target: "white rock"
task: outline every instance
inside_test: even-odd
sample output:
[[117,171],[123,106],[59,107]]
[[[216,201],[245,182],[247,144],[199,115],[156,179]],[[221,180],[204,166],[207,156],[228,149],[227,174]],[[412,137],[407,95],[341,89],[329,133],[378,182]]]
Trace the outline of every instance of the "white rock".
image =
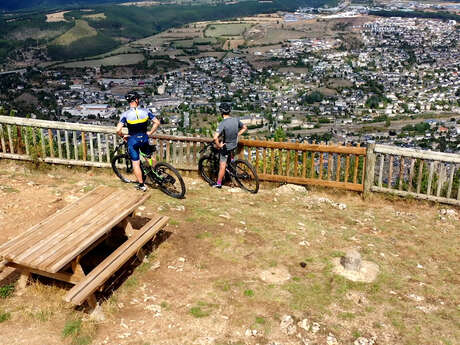
[[297,325],[301,328],[305,330],[305,331],[309,331],[310,327],[310,325],[308,319],[304,319],[300,321],[299,321]]
[[338,345],[338,341],[337,340],[333,334],[329,333],[329,335],[328,335],[326,340],[327,344],[328,345]]
[[150,269],[153,270],[157,269],[159,268],[161,264],[160,265],[160,261],[155,261],[152,265]]
[[178,261],[183,263],[187,260],[185,258],[181,257],[180,258],[179,256]]
[[297,327],[295,325],[291,325],[287,327],[286,332],[287,335],[294,335],[297,331]]
[[305,345],[309,345],[311,344],[311,340],[308,338],[302,338],[301,341],[302,339],[302,344]]
[[417,309],[425,313],[429,313],[437,310],[438,308],[434,306],[416,306],[416,310]]
[[223,214],[221,214],[218,216],[226,219],[230,219],[231,218],[229,214],[227,213]]
[[275,189],[275,192],[278,194],[287,194],[298,193],[302,193],[306,194],[307,193],[307,189],[303,186],[291,184],[285,184]]
[[360,337],[356,339],[353,344],[356,345],[374,345],[375,343],[376,337],[368,338],[362,337]]
[[98,303],[91,313],[89,317],[92,320],[98,322],[102,322],[106,320],[106,318],[103,311],[101,306]]
[[419,302],[424,300],[426,299],[422,296],[419,296],[414,294],[411,294],[407,295],[408,298],[414,301]]
[[304,241],[299,242],[299,245],[302,246],[310,246],[310,243],[309,242],[304,240]]
[[154,317],[158,317],[161,316],[161,307],[160,305],[152,304],[150,305],[148,305],[144,306],[144,310],[150,311],[154,313]]
[[294,320],[293,320],[292,316],[288,315],[283,315],[281,319],[280,326],[281,329],[287,329],[287,327],[294,324]]
[[311,332],[315,334],[316,333],[320,331],[320,324],[315,322],[313,324],[312,322],[311,328]]
[[129,329],[129,327],[125,324],[124,319],[121,319],[120,324],[120,326],[126,329]]
[[441,209],[440,212],[441,215],[446,216],[449,218],[456,218],[457,216],[457,212],[455,210],[451,209]]

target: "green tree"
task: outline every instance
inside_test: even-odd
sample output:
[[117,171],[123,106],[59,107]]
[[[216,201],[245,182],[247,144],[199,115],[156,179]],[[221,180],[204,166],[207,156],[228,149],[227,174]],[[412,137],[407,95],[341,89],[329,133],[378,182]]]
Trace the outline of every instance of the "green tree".
[[274,135],[274,140],[278,142],[285,141],[287,136],[285,131],[280,127],[279,127],[275,130]]

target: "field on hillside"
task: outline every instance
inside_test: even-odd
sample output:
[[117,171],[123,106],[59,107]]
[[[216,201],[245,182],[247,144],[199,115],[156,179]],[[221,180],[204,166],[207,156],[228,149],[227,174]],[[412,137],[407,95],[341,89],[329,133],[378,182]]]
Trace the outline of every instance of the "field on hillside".
[[34,28],[23,28],[12,32],[9,37],[10,39],[19,40],[32,39],[36,40],[43,39],[52,39],[56,38],[61,35],[67,30],[63,29],[49,30],[38,30]]
[[306,37],[306,33],[302,31],[286,30],[283,29],[269,28],[263,34],[261,38],[248,41],[252,45],[260,45],[275,44],[283,42],[290,39],[297,39]]
[[98,13],[94,14],[84,15],[83,18],[91,19],[92,20],[102,20],[106,19],[106,17],[104,13]]
[[[172,199],[156,190],[151,190],[152,198],[135,215],[151,217],[155,212],[171,217],[164,233],[156,239],[156,247],[114,293],[99,300],[105,316],[105,321],[95,321],[82,311],[66,307],[62,299],[68,287],[45,280],[32,282],[21,295],[14,292],[14,283],[0,288],[0,344],[216,344],[361,344],[396,345],[460,344],[459,309],[459,209],[412,200],[403,200],[376,195],[364,202],[358,194],[329,190],[263,186],[257,195],[246,194],[235,188],[212,189],[201,181],[186,177],[187,193],[185,200]],[[109,171],[44,167],[38,170],[31,166],[2,161],[0,165],[0,195],[3,201],[0,205],[0,243],[45,218],[99,185],[108,185],[117,188],[133,188],[119,182]],[[373,283],[355,283],[333,273],[333,262],[351,248],[358,250],[364,259],[376,263],[381,271]],[[451,209],[448,216],[442,209]]]
[[91,27],[86,21],[82,20],[75,20],[75,26],[66,32],[62,35],[56,38],[52,43],[53,44],[67,46],[76,41],[80,39],[85,38],[92,37],[97,35],[97,30]]
[[92,67],[100,67],[101,65],[108,66],[124,66],[133,65],[143,61],[145,56],[142,54],[122,54],[118,55],[112,56],[100,59],[80,61],[60,64],[55,67],[73,68]]
[[55,22],[66,21],[65,17],[64,19],[64,14],[70,11],[60,11],[62,12],[58,12],[47,14],[46,17],[46,21],[49,22]]
[[242,36],[246,30],[252,26],[251,24],[243,23],[226,23],[224,24],[210,24],[204,32],[205,37],[217,37],[238,36]]

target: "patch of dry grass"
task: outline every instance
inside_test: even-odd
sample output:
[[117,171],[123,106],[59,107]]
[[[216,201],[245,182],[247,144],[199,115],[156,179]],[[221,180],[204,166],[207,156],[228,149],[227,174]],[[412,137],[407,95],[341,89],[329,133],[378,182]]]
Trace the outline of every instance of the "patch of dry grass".
[[[185,200],[175,200],[156,190],[150,191],[152,197],[146,202],[143,214],[161,213],[172,218],[166,229],[171,235],[153,251],[162,266],[154,270],[147,264],[139,266],[128,280],[102,305],[110,322],[99,326],[94,338],[100,340],[112,335],[115,342],[119,333],[112,325],[118,325],[128,313],[145,335],[154,329],[162,331],[162,336],[145,336],[134,341],[154,342],[163,339],[195,339],[201,335],[200,330],[206,328],[211,336],[223,343],[246,342],[245,329],[257,330],[257,340],[264,343],[273,340],[286,342],[296,340],[280,331],[279,323],[283,315],[292,315],[296,321],[305,318],[320,324],[321,331],[307,336],[322,344],[328,333],[333,333],[342,344],[353,343],[358,336],[376,336],[378,344],[450,344],[460,343],[458,281],[458,219],[442,219],[438,210],[447,207],[411,200],[405,200],[373,194],[370,200],[363,201],[358,194],[313,188],[307,193],[281,194],[265,187],[256,195],[213,190],[200,181],[186,178],[187,194]],[[26,321],[41,327],[57,322],[59,332],[64,328],[65,320],[84,319],[83,315],[67,309],[60,302],[65,289],[34,282],[23,296],[15,296],[0,301],[0,311],[10,314],[10,319],[2,323],[4,328]],[[364,259],[378,264],[381,272],[373,283],[354,283],[334,274],[331,261],[350,248],[358,249]],[[49,180],[46,173],[29,174],[26,178],[57,186],[51,188],[63,190],[61,183],[67,183],[66,193],[73,193],[83,179],[87,185],[109,184],[123,188],[133,188],[117,181],[110,172],[77,170],[70,173],[63,168],[50,174],[63,176],[59,182]],[[290,273],[290,279],[275,284],[262,281],[258,273],[271,267],[284,268]],[[149,303],[161,304],[161,317],[152,319],[151,313],[142,308]],[[327,198],[347,205],[345,211],[321,202],[318,198]],[[173,337],[168,331],[168,324],[178,325]],[[139,322],[149,318],[148,326]],[[178,265],[180,256],[185,259],[182,265]],[[14,178],[22,178],[19,169]],[[140,299],[139,304],[132,304],[134,299]],[[9,171],[1,164],[0,171]],[[66,177],[75,179],[72,184]]]

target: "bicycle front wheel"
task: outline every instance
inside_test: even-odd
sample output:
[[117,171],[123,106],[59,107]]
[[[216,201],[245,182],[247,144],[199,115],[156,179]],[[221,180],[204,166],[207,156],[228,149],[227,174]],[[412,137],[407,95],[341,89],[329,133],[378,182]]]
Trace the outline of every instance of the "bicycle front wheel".
[[198,170],[200,174],[207,183],[211,185],[215,183],[216,183],[218,175],[218,168],[216,165],[215,161],[208,155],[204,155],[206,156],[201,157],[198,163]]
[[155,174],[157,175],[155,179],[159,187],[159,189],[169,196],[180,199],[184,197],[186,190],[185,184],[179,172],[171,165],[165,162],[160,162],[155,165],[151,174]]
[[132,162],[127,154],[118,154],[113,157],[111,161],[112,168],[115,173],[123,182],[128,183],[133,183],[138,181],[134,173]]
[[232,164],[234,168],[235,172],[234,176],[236,181],[240,187],[249,192],[255,194],[259,191],[259,181],[257,173],[252,165],[248,162],[244,160],[236,159]]

